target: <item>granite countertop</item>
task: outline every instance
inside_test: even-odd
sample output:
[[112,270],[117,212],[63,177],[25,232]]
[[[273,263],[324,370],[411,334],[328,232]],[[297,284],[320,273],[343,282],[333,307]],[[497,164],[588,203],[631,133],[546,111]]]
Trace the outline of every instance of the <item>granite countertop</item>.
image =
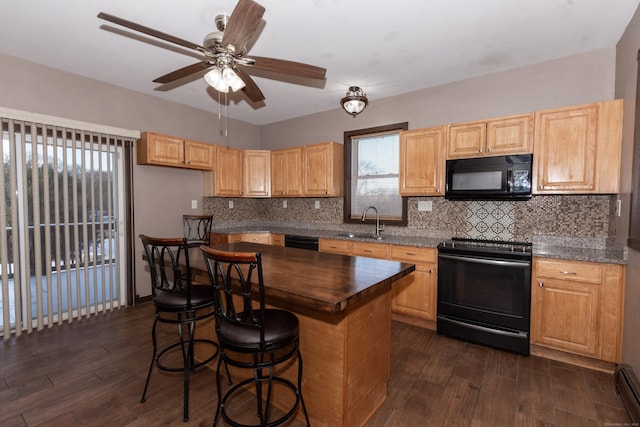
[[[532,253],[535,257],[618,264],[627,264],[627,251],[625,246],[600,239],[591,239],[583,238],[534,236],[532,249]],[[383,237],[380,241],[367,236],[361,229],[352,237],[346,236],[350,231],[338,229],[306,228],[265,225],[239,225],[237,226],[216,228],[211,232],[227,234],[252,233],[270,233],[367,242],[432,248],[436,248],[439,243],[451,237],[444,235],[419,235],[417,231],[411,235],[387,233],[382,233]]]

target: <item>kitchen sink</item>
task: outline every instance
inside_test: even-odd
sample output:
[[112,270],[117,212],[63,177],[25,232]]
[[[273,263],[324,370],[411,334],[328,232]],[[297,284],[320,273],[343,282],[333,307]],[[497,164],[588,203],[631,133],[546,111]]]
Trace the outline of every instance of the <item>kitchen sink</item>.
[[373,235],[375,234],[361,233],[339,233],[341,234],[337,234],[337,237],[353,239],[360,239],[379,240],[383,240],[384,238],[382,235],[378,236]]

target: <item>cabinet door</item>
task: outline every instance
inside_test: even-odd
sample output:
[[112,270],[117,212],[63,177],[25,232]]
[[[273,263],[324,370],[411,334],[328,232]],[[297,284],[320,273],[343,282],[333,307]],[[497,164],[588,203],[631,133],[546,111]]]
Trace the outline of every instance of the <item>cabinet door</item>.
[[265,150],[245,150],[243,154],[244,158],[244,189],[243,196],[248,197],[268,197],[270,194],[270,152]]
[[392,302],[392,311],[409,316],[432,321],[436,320],[437,294],[437,250],[429,248],[390,245],[390,260],[406,262],[415,264],[416,270],[410,274],[393,283],[394,295]]
[[534,188],[539,192],[595,192],[596,143],[598,120],[598,104],[592,105],[538,112],[535,119],[535,147],[534,160],[536,172],[533,177],[538,181]]
[[593,357],[599,357],[601,345],[600,323],[601,301],[601,285],[589,283],[565,281],[554,279],[538,278],[532,285],[532,310],[531,337],[532,343]]
[[242,196],[243,190],[243,150],[228,147],[216,146],[216,166],[214,172],[214,184],[216,196],[225,196],[238,197]]
[[137,153],[137,160],[138,164],[152,164],[156,165],[184,167],[184,143],[183,139],[165,135],[148,132],[144,132],[141,138],[138,142]]
[[303,172],[304,176],[303,185],[303,192],[305,196],[341,196],[343,184],[343,166],[342,162],[343,156],[342,145],[334,142],[327,142],[303,147]]
[[271,194],[275,197],[297,197],[302,195],[302,181],[303,177],[302,168],[302,147],[294,147],[294,148],[275,150],[271,151]]
[[449,132],[447,156],[448,159],[461,158],[470,158],[483,156],[486,144],[486,122],[469,122],[464,123],[453,124],[449,126]]
[[487,137],[485,155],[491,155],[520,154],[532,153],[533,143],[533,114],[526,114],[528,115],[515,116],[500,118],[487,121]]
[[184,140],[184,150],[185,166],[193,169],[212,170],[214,165],[215,144],[208,144],[194,141]]
[[425,264],[416,264],[416,270],[412,273],[400,279],[393,284],[394,294],[392,305],[392,310],[399,313],[428,320],[436,321],[436,309],[437,275],[436,264],[432,263]]
[[444,141],[444,127],[438,127],[401,132],[400,137],[400,192],[401,196],[444,195],[445,148]]
[[623,100],[609,101],[551,110],[537,112],[535,116],[534,147],[534,159],[533,191],[537,194],[553,193],[557,194],[584,193],[594,193],[607,194],[619,192],[620,184],[619,172],[620,168],[622,136],[621,129]]

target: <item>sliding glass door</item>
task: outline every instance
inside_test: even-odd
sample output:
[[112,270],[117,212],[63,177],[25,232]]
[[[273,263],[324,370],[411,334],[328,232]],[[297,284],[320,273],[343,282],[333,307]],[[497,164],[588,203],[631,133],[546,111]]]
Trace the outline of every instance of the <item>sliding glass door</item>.
[[125,237],[124,233],[126,182],[123,150],[132,142],[119,137],[92,132],[2,119],[2,159],[0,179],[4,189],[4,196],[0,201],[1,216],[0,225],[6,230],[0,239],[1,310],[0,329],[6,339],[11,333],[18,334],[112,309],[126,303]]

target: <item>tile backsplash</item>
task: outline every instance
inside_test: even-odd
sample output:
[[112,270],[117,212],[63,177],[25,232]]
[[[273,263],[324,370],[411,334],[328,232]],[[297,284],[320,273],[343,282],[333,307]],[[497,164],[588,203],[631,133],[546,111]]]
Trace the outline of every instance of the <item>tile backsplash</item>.
[[[552,196],[535,196],[527,201],[448,201],[441,197],[408,197],[408,227],[386,227],[389,233],[407,234],[412,231],[441,233],[462,237],[504,240],[530,241],[537,235],[608,239],[614,239],[616,231],[616,195],[556,195]],[[257,199],[208,197],[203,200],[203,211],[214,215],[216,227],[226,227],[248,222],[282,223],[287,226],[300,226],[339,227],[343,225],[343,198],[301,198],[281,199],[277,198]],[[432,201],[432,211],[418,211],[418,201]],[[229,208],[229,201],[233,201],[233,209]]]

